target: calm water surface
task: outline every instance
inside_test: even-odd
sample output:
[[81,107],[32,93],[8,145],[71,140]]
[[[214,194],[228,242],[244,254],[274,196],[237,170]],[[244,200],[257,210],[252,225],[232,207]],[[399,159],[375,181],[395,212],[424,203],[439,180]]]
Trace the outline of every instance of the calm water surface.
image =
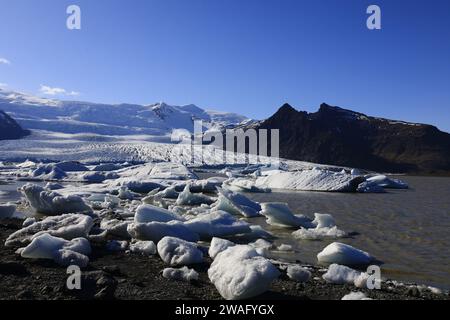
[[[264,194],[246,194],[253,199],[260,202],[278,201],[287,202],[294,212],[312,216],[316,212],[332,214],[335,218],[339,229],[358,233],[354,237],[338,240],[369,252],[384,263],[381,267],[383,277],[405,281],[411,281],[450,289],[450,177],[417,177],[403,176],[402,179],[409,183],[410,190],[391,190],[384,194],[355,194],[312,192],[275,192]],[[316,256],[330,241],[310,241],[293,239],[290,235],[291,231],[272,227],[265,224],[264,219],[258,218],[263,226],[278,235],[277,244],[286,243],[293,245],[296,250],[296,258],[303,262],[316,263]]]

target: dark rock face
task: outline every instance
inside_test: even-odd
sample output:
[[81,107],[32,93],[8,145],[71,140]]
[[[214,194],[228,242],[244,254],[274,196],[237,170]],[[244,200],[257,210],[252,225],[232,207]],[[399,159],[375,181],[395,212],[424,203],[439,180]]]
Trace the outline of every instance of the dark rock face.
[[4,112],[0,110],[0,140],[19,139],[29,134],[29,130],[23,130],[17,122]]
[[295,110],[289,104],[285,104],[271,117],[260,124],[256,129],[280,129],[280,156],[289,159],[300,160],[326,164],[354,167],[383,172],[400,173],[450,173],[450,134],[440,131],[435,126],[409,123],[372,117],[359,113],[337,107],[322,104],[318,112],[310,113]]

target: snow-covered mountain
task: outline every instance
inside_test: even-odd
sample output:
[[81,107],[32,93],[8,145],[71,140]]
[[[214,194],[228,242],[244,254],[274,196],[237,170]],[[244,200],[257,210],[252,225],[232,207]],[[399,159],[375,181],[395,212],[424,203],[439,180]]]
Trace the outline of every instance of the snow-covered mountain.
[[170,134],[173,129],[185,129],[193,132],[193,121],[197,119],[202,120],[205,127],[219,129],[227,126],[236,125],[249,119],[244,116],[232,113],[221,112],[202,109],[194,105],[174,106],[163,102],[149,105],[121,104],[114,105],[73,101],[65,101],[41,98],[17,92],[7,91],[0,89],[0,110],[4,111],[17,121],[23,128],[73,134],[88,133],[103,135],[147,135],[162,136]]

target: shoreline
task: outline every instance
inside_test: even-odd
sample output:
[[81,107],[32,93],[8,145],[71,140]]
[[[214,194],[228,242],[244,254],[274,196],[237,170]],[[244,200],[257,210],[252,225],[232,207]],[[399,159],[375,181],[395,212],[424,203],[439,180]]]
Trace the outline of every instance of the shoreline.
[[[148,257],[124,252],[108,252],[104,247],[97,244],[93,245],[89,265],[82,270],[82,290],[70,291],[65,286],[68,275],[66,269],[49,260],[24,259],[14,253],[17,248],[5,247],[4,242],[7,236],[21,227],[21,221],[16,219],[2,219],[0,223],[0,300],[44,300],[103,299],[136,300],[221,300],[222,298],[214,286],[209,280],[206,273],[211,261],[208,257],[203,264],[189,266],[199,272],[199,281],[183,282],[162,278],[161,271],[168,266],[157,255]],[[312,266],[312,276],[310,281],[305,283],[298,283],[289,279],[283,271],[279,279],[274,281],[269,291],[255,298],[261,300],[339,300],[345,295],[356,291],[365,293],[367,297],[379,300],[450,300],[449,292],[435,294],[428,290],[420,290],[420,287],[396,286],[391,282],[383,281],[382,285],[380,290],[359,289],[352,285],[341,285],[328,283],[321,278],[323,267]]]

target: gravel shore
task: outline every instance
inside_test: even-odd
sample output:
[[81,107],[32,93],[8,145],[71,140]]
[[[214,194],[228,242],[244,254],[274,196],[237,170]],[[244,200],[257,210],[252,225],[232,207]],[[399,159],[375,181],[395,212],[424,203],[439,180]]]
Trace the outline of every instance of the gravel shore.
[[[0,221],[0,299],[5,300],[25,299],[30,300],[47,300],[98,299],[147,300],[215,300],[222,299],[212,283],[208,280],[207,273],[210,261],[192,267],[199,273],[199,280],[191,283],[169,280],[162,277],[161,272],[166,266],[158,256],[147,257],[123,252],[113,253],[105,251],[104,246],[92,245],[93,252],[88,267],[82,271],[82,290],[68,290],[66,286],[67,274],[66,269],[49,260],[38,260],[24,259],[15,253],[16,248],[5,247],[4,242],[8,235],[21,227],[21,221],[10,219]],[[353,291],[362,291],[369,297],[375,299],[400,300],[423,299],[450,299],[449,294],[435,294],[428,290],[422,290],[416,287],[391,285],[387,282],[383,282],[381,290],[358,289],[350,285],[336,285],[327,283],[321,278],[322,272],[319,267],[313,267],[313,276],[310,281],[304,284],[292,281],[284,274],[274,282],[270,290],[255,299],[280,300],[278,299],[319,300],[326,299],[339,300],[345,295]]]

